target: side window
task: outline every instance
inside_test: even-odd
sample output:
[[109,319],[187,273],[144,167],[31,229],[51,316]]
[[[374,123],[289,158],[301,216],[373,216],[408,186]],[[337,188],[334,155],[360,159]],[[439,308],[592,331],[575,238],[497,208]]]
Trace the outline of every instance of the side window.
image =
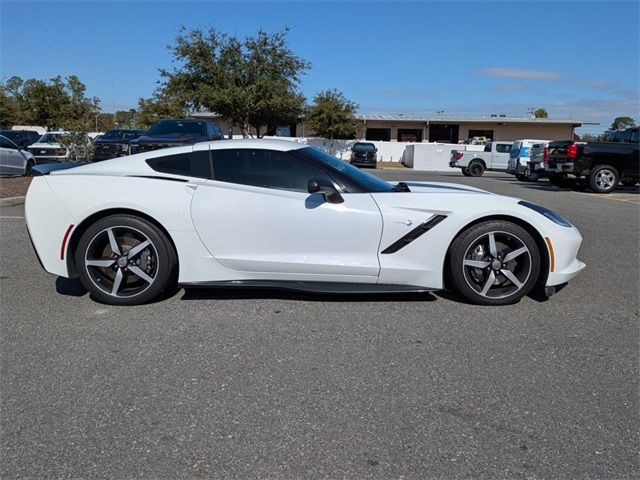
[[211,178],[211,172],[209,151],[198,151],[186,153],[152,158],[147,160],[147,164],[153,169],[158,172],[202,178]]
[[491,143],[487,143],[484,148],[484,152],[491,152],[492,146],[492,144]]
[[218,181],[269,188],[303,192],[307,192],[308,181],[313,178],[324,178],[331,181],[330,177],[321,170],[314,166],[285,152],[256,149],[228,149],[224,150],[212,150],[214,179]]
[[639,143],[640,131],[640,130],[636,128],[632,130],[630,138],[630,143]]
[[496,147],[496,151],[499,153],[509,153],[511,149],[511,145],[507,144],[497,144]]
[[12,149],[16,149],[16,146],[10,140],[3,136],[1,136],[0,139],[0,146],[1,148]]
[[222,135],[220,130],[217,126],[217,125],[211,123],[207,123],[207,134],[209,138],[222,138]]

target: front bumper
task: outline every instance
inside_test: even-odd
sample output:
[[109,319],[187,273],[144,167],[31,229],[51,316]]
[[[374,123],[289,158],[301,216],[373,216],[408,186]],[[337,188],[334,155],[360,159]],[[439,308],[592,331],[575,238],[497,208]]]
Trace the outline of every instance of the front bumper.
[[68,156],[42,155],[34,155],[35,160],[37,164],[48,163],[63,163],[68,161]]
[[351,159],[350,163],[355,166],[361,166],[366,167],[371,166],[375,167],[377,165],[377,161],[376,158],[367,159],[361,158],[353,158],[355,159]]
[[576,258],[582,241],[582,237],[579,231],[574,227],[569,228],[558,225],[545,232],[545,241],[547,245],[550,260],[549,273],[545,286],[554,286],[563,284],[573,278],[582,270],[587,266]]

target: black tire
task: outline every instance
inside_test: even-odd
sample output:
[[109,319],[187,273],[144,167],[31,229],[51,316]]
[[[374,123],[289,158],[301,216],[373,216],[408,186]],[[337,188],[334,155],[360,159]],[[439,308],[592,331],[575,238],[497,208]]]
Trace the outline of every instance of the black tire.
[[532,172],[530,168],[528,166],[525,170],[524,175],[526,181],[533,182],[537,182],[539,179],[539,174]]
[[[175,285],[177,269],[177,255],[171,243],[164,233],[154,224],[144,219],[131,215],[113,215],[103,218],[90,225],[82,235],[74,253],[76,269],[81,282],[95,300],[112,305],[135,305],[147,303],[157,298],[164,291]],[[112,241],[117,242],[114,247]]]
[[622,185],[628,187],[632,187],[636,185],[639,181],[640,179],[636,178],[623,178],[621,181]]
[[[482,305],[503,305],[515,303],[534,288],[539,277],[541,265],[541,257],[536,243],[530,234],[523,228],[511,222],[500,220],[491,220],[474,225],[461,233],[453,242],[448,252],[448,276],[454,289],[470,302]],[[491,252],[490,236],[493,236],[495,248],[495,257]],[[512,281],[505,273],[516,280]]]
[[482,176],[485,170],[484,166],[481,162],[477,161],[473,161],[469,164],[468,169],[469,173],[471,177],[478,177]]
[[469,172],[469,170],[465,168],[462,168],[461,170],[463,175],[468,177],[468,176],[472,175]]
[[620,179],[620,175],[615,167],[608,165],[598,165],[592,169],[588,178],[590,188],[596,193],[600,193],[602,194],[609,193],[617,187]]
[[29,160],[26,165],[25,170],[25,176],[33,176],[32,169],[35,165],[35,163],[33,160]]

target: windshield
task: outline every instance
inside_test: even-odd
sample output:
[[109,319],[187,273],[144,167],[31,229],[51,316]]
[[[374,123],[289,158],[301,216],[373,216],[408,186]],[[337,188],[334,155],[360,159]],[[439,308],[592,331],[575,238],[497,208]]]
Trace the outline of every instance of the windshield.
[[40,138],[38,142],[41,143],[59,143],[59,135],[55,135],[50,133],[47,133]]
[[161,121],[154,124],[147,133],[147,136],[205,136],[205,122],[191,122],[169,121]]
[[375,151],[375,147],[373,144],[369,143],[356,143],[353,147],[354,150],[361,151],[370,152]]
[[346,162],[313,147],[306,147],[292,152],[312,162],[321,164],[326,169],[338,173],[338,175],[346,178],[366,192],[386,192],[395,191],[393,186],[369,173],[363,171]]
[[125,130],[110,130],[98,138],[103,139],[114,140],[127,139],[131,139],[138,138],[141,134],[136,132]]

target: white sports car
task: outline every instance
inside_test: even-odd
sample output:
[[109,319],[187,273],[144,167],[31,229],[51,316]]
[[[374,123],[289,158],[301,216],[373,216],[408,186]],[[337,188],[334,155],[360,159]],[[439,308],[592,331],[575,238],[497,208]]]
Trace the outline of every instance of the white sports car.
[[514,303],[537,286],[550,294],[586,266],[575,258],[582,240],[576,227],[546,208],[514,198],[498,196],[473,187],[440,183],[388,183],[318,150],[293,141],[235,140],[210,142],[155,151],[71,168],[39,166],[26,198],[25,213],[28,230],[41,264],[48,272],[65,277],[77,276],[96,301],[127,306],[151,301],[176,284],[183,286],[282,288],[321,292],[357,293],[380,292],[418,292],[451,288],[473,303],[494,305]]

